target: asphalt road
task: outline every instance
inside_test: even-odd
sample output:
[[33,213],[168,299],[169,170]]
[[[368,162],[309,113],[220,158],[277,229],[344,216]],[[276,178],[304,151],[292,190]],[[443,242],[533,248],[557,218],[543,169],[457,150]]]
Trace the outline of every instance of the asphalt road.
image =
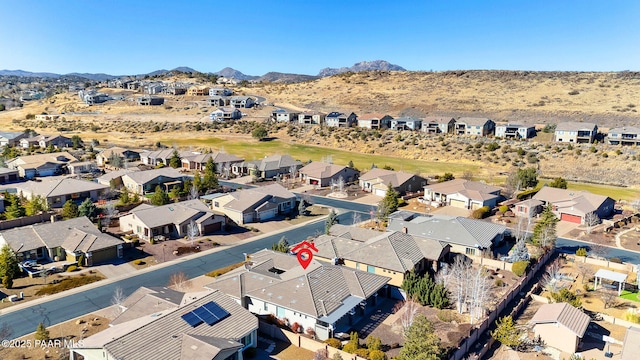
[[[305,226],[290,229],[250,242],[226,248],[222,250],[192,259],[178,259],[175,263],[165,267],[159,267],[155,270],[135,275],[125,279],[95,287],[83,292],[72,294],[19,310],[0,315],[0,325],[5,324],[9,325],[12,331],[12,337],[16,338],[35,331],[38,323],[42,322],[47,326],[63,322],[106,307],[110,306],[113,295],[117,287],[121,288],[126,297],[141,286],[166,286],[172,273],[183,272],[190,278],[200,276],[213,270],[243,261],[244,257],[243,253],[252,253],[265,248],[269,248],[283,236],[286,236],[290,243],[296,243],[319,233],[323,233],[325,224],[323,219]],[[338,215],[339,223],[350,224],[354,214],[348,211]]]

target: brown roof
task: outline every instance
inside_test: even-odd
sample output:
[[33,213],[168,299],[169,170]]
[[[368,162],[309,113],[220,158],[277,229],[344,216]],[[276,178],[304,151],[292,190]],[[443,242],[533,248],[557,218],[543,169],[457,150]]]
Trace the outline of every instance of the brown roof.
[[391,183],[392,187],[396,187],[400,186],[411,179],[415,176],[421,176],[409,173],[393,171],[379,168],[375,168],[370,170],[363,175],[361,175],[360,180],[367,181],[378,179],[385,185]]
[[485,200],[497,196],[492,194],[500,191],[500,188],[488,185],[484,183],[462,179],[455,179],[453,180],[425,186],[425,189],[428,189],[434,192],[448,195],[458,193],[460,193],[473,200]]
[[299,169],[300,173],[301,173],[314,178],[328,178],[332,177],[336,174],[343,170],[346,166],[342,166],[333,164],[329,164],[321,162],[313,162]]
[[580,310],[567,303],[555,303],[542,305],[529,322],[529,324],[556,323],[564,327],[579,337],[582,338],[590,322],[590,317]]
[[557,207],[559,212],[570,211],[573,213],[583,214],[583,215],[597,210],[609,197],[595,194],[585,191],[579,191],[556,188],[544,186],[533,197],[533,199],[551,203]]

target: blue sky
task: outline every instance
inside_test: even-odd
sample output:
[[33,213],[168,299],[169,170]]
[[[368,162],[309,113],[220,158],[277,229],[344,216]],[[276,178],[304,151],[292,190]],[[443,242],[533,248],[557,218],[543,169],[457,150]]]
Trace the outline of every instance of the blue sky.
[[350,66],[359,61],[383,59],[411,70],[439,70],[476,69],[598,71],[640,70],[640,0],[616,1],[563,0],[511,1],[452,0],[432,1],[359,1],[338,0],[206,1],[157,1],[1,0],[2,14],[0,24],[0,69],[57,72],[101,72],[117,75],[146,73],[156,70],[187,66],[203,72],[214,72],[228,66],[250,75],[259,75],[273,71],[316,75],[321,68]]

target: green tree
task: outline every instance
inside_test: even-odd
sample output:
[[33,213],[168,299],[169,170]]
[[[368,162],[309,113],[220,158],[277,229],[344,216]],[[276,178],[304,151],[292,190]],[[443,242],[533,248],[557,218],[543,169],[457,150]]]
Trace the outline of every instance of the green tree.
[[350,160],[347,166],[348,168],[355,169],[355,168],[354,164],[352,160]]
[[351,332],[350,335],[350,339],[347,344],[344,345],[342,350],[348,353],[352,354],[354,353],[360,348],[359,341],[358,333],[356,332]]
[[26,211],[24,207],[22,206],[20,197],[14,194],[5,193],[5,202],[7,202],[11,205],[5,208],[5,218],[9,220],[10,219],[15,219],[24,216]]
[[382,343],[380,339],[374,336],[369,335],[366,339],[366,343],[367,347],[370,351],[376,350],[380,350],[382,347]]
[[520,185],[520,189],[528,188],[532,188],[536,186],[538,182],[537,177],[537,170],[531,166],[530,168],[518,169],[516,173],[516,179]]
[[388,185],[386,194],[380,202],[378,206],[378,215],[381,220],[386,220],[388,216],[392,213],[396,211],[399,205],[398,198],[399,194],[392,186],[390,182]]
[[38,324],[35,334],[35,339],[41,341],[47,341],[51,338],[50,337],[49,331],[45,326],[42,322]]
[[13,279],[17,278],[20,273],[20,269],[18,265],[18,259],[16,255],[7,243],[0,250],[0,275],[6,288],[11,288],[13,283]]
[[573,306],[577,308],[581,308],[582,306],[581,300],[577,297],[575,293],[571,292],[568,288],[563,288],[559,291],[550,294],[549,298],[552,302],[557,303],[566,302]]
[[549,185],[550,187],[563,189],[567,189],[567,181],[561,177],[557,177],[559,178],[555,178]]
[[124,164],[124,158],[120,156],[115,152],[112,152],[108,159],[109,164],[113,167],[116,168],[123,168]]
[[441,176],[437,179],[438,183],[439,183],[447,181],[454,180],[455,178],[452,173],[446,172]]
[[54,153],[56,150],[53,144],[54,143],[50,143],[46,148],[46,152],[49,153]]
[[72,148],[75,150],[81,148],[85,147],[84,146],[83,142],[79,135],[73,135],[71,139],[72,144]]
[[251,134],[253,138],[257,139],[260,141],[261,141],[267,137],[268,137],[268,132],[266,128],[263,126],[261,125],[255,128],[254,128]]
[[170,191],[168,194],[169,199],[174,200],[172,201],[177,202],[179,201],[182,194],[182,188],[179,186],[174,186]]
[[159,206],[164,205],[169,203],[169,198],[168,194],[164,191],[160,185],[157,185],[153,194],[150,199],[150,203],[153,205]]
[[515,327],[513,320],[511,316],[505,316],[496,321],[496,329],[490,332],[492,338],[504,345],[508,346],[515,349],[522,343],[521,336],[522,334],[520,330]]
[[535,245],[547,248],[554,248],[556,237],[556,227],[559,220],[552,210],[552,205],[550,202],[544,209],[540,215],[540,217],[533,230],[532,240]]
[[122,187],[120,198],[119,198],[121,206],[122,205],[126,205],[130,203],[131,201],[130,194],[128,189],[125,185],[125,187]]
[[329,234],[330,232],[330,228],[338,222],[337,215],[333,209],[332,209],[328,215],[328,216],[325,223],[325,234]]
[[181,159],[177,150],[175,148],[174,150],[171,157],[169,161],[169,165],[173,168],[177,168],[181,166]]
[[285,236],[282,236],[280,240],[272,245],[272,250],[284,253],[287,253],[289,250],[289,244]]
[[213,190],[218,189],[219,185],[217,176],[216,171],[216,165],[214,162],[212,156],[207,160],[204,171],[204,176],[202,182],[202,186],[204,191],[209,190]]
[[79,216],[79,211],[78,207],[75,202],[70,199],[66,201],[62,208],[62,216],[64,220],[75,218]]
[[445,355],[443,350],[440,346],[440,338],[435,334],[433,325],[423,314],[417,314],[411,326],[406,330],[406,340],[397,358],[399,360],[439,360],[444,359]]
[[97,208],[93,202],[90,198],[86,198],[81,204],[78,208],[78,212],[79,216],[85,216],[89,218],[93,218],[97,213]]

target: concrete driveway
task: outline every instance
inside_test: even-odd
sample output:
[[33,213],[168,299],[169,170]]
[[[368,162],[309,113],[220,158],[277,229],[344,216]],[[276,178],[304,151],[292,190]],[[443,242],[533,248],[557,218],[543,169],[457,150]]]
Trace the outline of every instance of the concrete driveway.
[[458,216],[467,217],[471,214],[471,210],[449,206],[445,206],[437,208],[431,211],[431,214],[445,215],[452,216]]

